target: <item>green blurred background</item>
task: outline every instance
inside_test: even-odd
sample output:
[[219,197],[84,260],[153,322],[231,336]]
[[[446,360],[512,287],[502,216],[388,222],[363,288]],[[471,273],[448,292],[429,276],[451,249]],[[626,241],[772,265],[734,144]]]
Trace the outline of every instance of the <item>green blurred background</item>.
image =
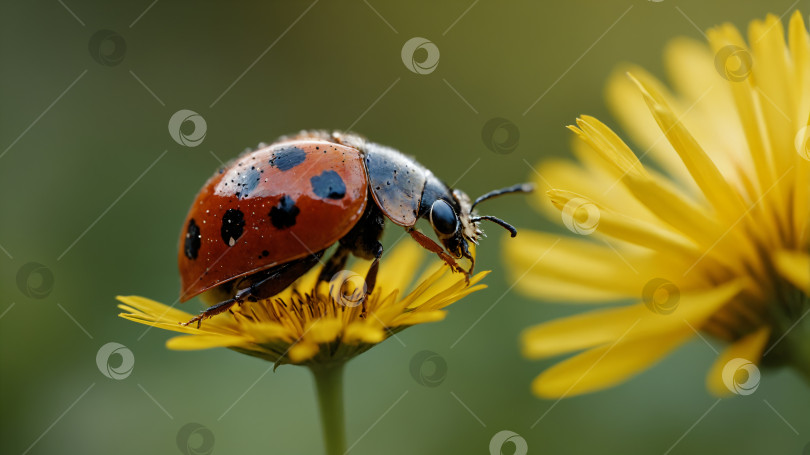
[[[0,328],[0,452],[7,454],[179,454],[176,439],[181,427],[195,421],[214,434],[213,454],[312,454],[322,452],[316,402],[308,371],[288,366],[267,374],[268,363],[223,349],[195,352],[166,351],[167,332],[145,329],[117,317],[115,294],[141,294],[171,304],[177,297],[176,246],[182,220],[196,191],[219,164],[250,146],[304,128],[349,128],[413,155],[442,178],[475,195],[529,178],[530,164],[552,155],[568,155],[569,134],[563,127],[581,113],[595,114],[612,124],[603,102],[604,80],[618,62],[634,61],[660,75],[664,42],[678,34],[701,38],[699,30],[727,20],[743,28],[749,20],[798,7],[810,12],[809,2],[601,1],[539,2],[451,1],[443,2],[323,1],[242,3],[149,1],[120,3],[69,0],[4,3],[0,17],[0,154]],[[347,372],[348,440],[356,454],[487,454],[491,437],[505,429],[526,439],[530,453],[745,453],[806,453],[810,438],[810,389],[789,371],[770,372],[754,395],[716,401],[705,390],[704,377],[715,355],[698,339],[626,384],[603,392],[554,402],[537,399],[529,391],[530,380],[554,362],[529,362],[519,355],[518,335],[528,325],[582,310],[578,307],[544,304],[511,292],[498,247],[505,233],[492,226],[478,253],[481,268],[492,269],[487,289],[451,307],[447,321],[412,328],[386,342],[350,363]],[[198,147],[183,147],[171,139],[166,124],[179,109],[193,109],[207,120],[207,136]],[[106,378],[96,366],[96,351],[111,340],[125,345],[135,356],[134,372],[122,381]],[[399,55],[405,41],[416,36],[430,39],[440,50],[439,66],[428,75],[408,71]],[[533,211],[525,198],[513,197],[488,204],[486,210],[522,227],[559,229]],[[512,154],[492,153],[482,139],[482,127],[495,117],[506,118],[519,128],[519,144]],[[447,362],[446,378],[436,387],[421,386],[409,373],[411,357],[423,350],[435,351]],[[111,30],[126,43],[126,52],[116,65],[101,64],[91,56],[91,37],[101,30]],[[28,277],[27,286],[38,289],[50,271],[54,283],[46,297],[27,297],[17,282],[18,270],[33,261],[47,268]],[[107,55],[114,50],[109,40],[95,54]],[[401,232],[390,228],[386,238],[389,245]],[[183,309],[196,311],[200,304],[191,301]]]

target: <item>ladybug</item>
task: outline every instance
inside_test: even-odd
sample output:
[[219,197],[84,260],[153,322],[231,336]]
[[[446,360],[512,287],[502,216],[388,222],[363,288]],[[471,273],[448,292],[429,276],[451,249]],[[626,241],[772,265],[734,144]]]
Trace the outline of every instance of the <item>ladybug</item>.
[[[468,247],[469,242],[477,243],[482,233],[477,225],[483,220],[495,222],[516,236],[516,229],[497,217],[476,215],[472,210],[480,202],[503,194],[532,191],[532,185],[522,184],[490,192],[472,202],[464,192],[450,188],[415,160],[391,148],[367,141],[360,136],[338,132],[304,131],[297,135],[284,137],[271,145],[248,150],[209,179],[197,195],[185,220],[179,246],[178,261],[182,285],[180,300],[184,302],[198,295],[211,306],[184,325],[196,322],[228,310],[232,305],[269,298],[283,290],[318,263],[324,264],[318,279],[327,281],[344,268],[350,254],[373,261],[366,277],[367,295],[373,290],[383,248],[380,242],[386,219],[402,227],[423,247],[436,254],[455,271],[470,276],[475,263]],[[428,219],[443,247],[414,227],[419,219]],[[468,270],[463,270],[455,260],[465,258],[471,262]],[[336,249],[326,261],[322,262],[325,251],[337,243]]]

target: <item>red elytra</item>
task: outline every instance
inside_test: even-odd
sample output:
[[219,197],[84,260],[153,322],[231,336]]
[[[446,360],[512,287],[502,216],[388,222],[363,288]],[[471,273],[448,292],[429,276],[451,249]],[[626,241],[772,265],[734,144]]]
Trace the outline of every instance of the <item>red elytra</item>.
[[[329,247],[350,230],[363,214],[368,198],[367,181],[360,153],[356,148],[320,141],[297,141],[271,145],[243,156],[210,179],[198,194],[185,221],[178,256],[182,287],[181,301],[185,301],[224,282],[311,254]],[[341,193],[339,187],[331,194],[316,194],[313,184],[321,176],[338,176],[345,186]]]

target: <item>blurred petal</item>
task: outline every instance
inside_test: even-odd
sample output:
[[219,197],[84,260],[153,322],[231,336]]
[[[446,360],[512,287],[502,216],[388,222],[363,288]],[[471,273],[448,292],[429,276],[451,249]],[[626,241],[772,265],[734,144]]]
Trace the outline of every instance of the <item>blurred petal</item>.
[[385,330],[378,324],[373,323],[369,321],[352,322],[346,329],[344,334],[343,341],[346,343],[357,343],[361,342],[368,343],[379,343],[385,339]]
[[627,340],[643,338],[652,339],[659,335],[683,331],[685,322],[699,327],[705,320],[739,293],[744,288],[740,281],[729,283],[707,290],[685,292],[679,295],[674,312],[667,314],[655,313],[646,302],[618,308],[598,310],[546,323],[528,330],[523,333],[523,353],[527,358],[542,358],[613,342],[621,338]]
[[783,250],[776,253],[776,266],[781,275],[787,279],[796,286],[804,291],[808,295],[810,295],[810,254],[794,251]]
[[319,345],[313,342],[304,341],[300,341],[296,343],[289,349],[288,354],[289,359],[294,363],[302,363],[314,357],[319,351]]
[[592,349],[552,366],[533,381],[532,388],[535,394],[543,398],[557,398],[568,397],[604,389],[622,382],[650,367],[672,351],[690,339],[695,334],[691,329],[685,328],[656,336],[652,339],[642,338],[626,341],[620,340],[613,344]]
[[341,333],[343,326],[342,322],[337,319],[319,319],[311,323],[304,335],[305,338],[315,343],[328,343],[335,340]]
[[740,358],[748,361],[754,364],[758,364],[761,358],[763,350],[769,338],[771,332],[768,327],[764,327],[743,338],[742,338],[727,348],[714,362],[707,377],[707,387],[712,394],[721,397],[731,395],[732,391],[727,384],[725,382],[723,376],[723,372],[731,360]]

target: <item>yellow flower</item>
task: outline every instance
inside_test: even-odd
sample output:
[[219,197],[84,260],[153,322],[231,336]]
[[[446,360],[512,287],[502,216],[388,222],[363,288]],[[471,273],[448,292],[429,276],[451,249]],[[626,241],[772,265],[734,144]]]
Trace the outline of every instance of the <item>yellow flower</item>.
[[339,364],[363,352],[409,326],[444,319],[444,308],[465,296],[486,286],[477,283],[489,272],[477,273],[467,284],[462,274],[448,272],[447,265],[436,263],[419,279],[409,293],[402,292],[411,283],[424,255],[422,248],[408,241],[396,248],[381,261],[376,286],[365,303],[361,305],[363,279],[371,262],[358,260],[353,269],[345,271],[341,278],[328,283],[316,281],[321,268],[315,268],[278,295],[263,301],[249,302],[203,321],[200,327],[180,325],[194,317],[189,313],[139,296],[120,296],[121,317],[139,323],[186,334],[167,340],[167,347],[176,350],[193,350],[222,347],[265,359],[278,365],[291,363],[311,366]]
[[606,93],[618,119],[639,145],[637,154],[608,127],[593,117],[583,116],[570,129],[576,133],[574,151],[584,167],[562,160],[545,161],[538,170],[538,184],[551,187],[541,205],[581,238],[523,231],[517,241],[503,243],[519,288],[533,296],[585,303],[600,303],[636,300],[634,304],[597,310],[529,328],[521,337],[525,356],[535,359],[582,351],[544,371],[533,383],[533,392],[542,397],[570,396],[615,386],[647,368],[701,332],[728,343],[708,373],[707,386],[714,394],[750,393],[760,375],[756,365],[792,365],[810,378],[810,279],[810,154],[807,137],[810,111],[810,41],[801,15],[797,11],[790,20],[786,38],[781,20],[773,16],[750,23],[747,43],[731,24],[708,30],[709,45],[689,39],[675,39],[664,54],[674,92],[639,67],[625,67],[611,78]]

